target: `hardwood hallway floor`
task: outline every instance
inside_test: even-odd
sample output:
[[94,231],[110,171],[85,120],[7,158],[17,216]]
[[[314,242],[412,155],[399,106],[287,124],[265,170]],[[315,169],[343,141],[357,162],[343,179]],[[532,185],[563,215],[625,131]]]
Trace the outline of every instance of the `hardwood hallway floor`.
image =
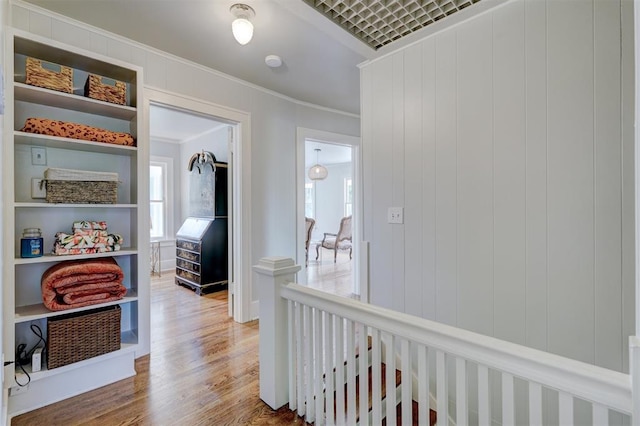
[[258,366],[258,321],[240,325],[227,317],[227,291],[197,297],[192,291],[174,284],[174,275],[163,273],[162,278],[152,278],[151,307],[151,354],[136,361],[136,376],[13,418],[11,425],[65,426],[76,425],[152,425],[157,426],[224,425],[305,424],[286,408],[274,412],[259,399]]

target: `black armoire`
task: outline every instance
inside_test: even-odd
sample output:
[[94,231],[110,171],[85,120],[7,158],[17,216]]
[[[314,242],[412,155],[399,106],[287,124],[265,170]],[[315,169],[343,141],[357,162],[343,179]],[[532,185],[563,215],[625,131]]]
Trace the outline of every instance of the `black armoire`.
[[[215,183],[213,214],[202,214],[198,216],[191,216],[186,219],[176,234],[176,284],[192,288],[199,296],[205,292],[221,290],[227,288],[228,280],[228,224],[227,195],[227,178],[228,164],[220,162],[215,162],[216,169],[212,176]],[[206,187],[200,195],[197,190],[191,197],[206,197]],[[194,170],[192,173],[199,173]]]

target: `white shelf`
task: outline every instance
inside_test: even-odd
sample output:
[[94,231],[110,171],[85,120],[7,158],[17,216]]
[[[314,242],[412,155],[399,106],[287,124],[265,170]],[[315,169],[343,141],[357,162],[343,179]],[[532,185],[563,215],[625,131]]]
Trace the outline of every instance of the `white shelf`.
[[[141,198],[148,186],[148,151],[144,148],[146,132],[141,131],[142,138],[139,142],[142,148],[30,133],[17,130],[26,117],[39,117],[74,121],[97,127],[129,128],[134,135],[142,127],[141,100],[143,81],[141,67],[89,52],[20,30],[8,29],[3,64],[15,74],[7,88],[7,107],[3,117],[6,155],[2,160],[3,176],[13,183],[5,188],[2,205],[5,209],[3,252],[9,254],[3,265],[2,282],[5,294],[3,309],[3,347],[15,351],[19,339],[30,340],[29,325],[32,321],[42,322],[71,313],[84,312],[100,307],[121,306],[126,315],[121,322],[121,344],[119,350],[51,370],[31,372],[29,366],[24,366],[35,383],[29,395],[18,393],[9,396],[7,406],[9,416],[34,409],[50,400],[67,381],[82,379],[82,389],[89,390],[134,374],[134,357],[148,350],[148,332],[144,316],[148,315],[148,262],[148,256],[140,256],[139,244],[146,244],[149,234],[147,215],[141,215],[140,210],[148,211]],[[124,298],[115,301],[60,311],[50,311],[42,304],[40,283],[44,269],[62,262],[114,257],[122,267],[128,291]],[[31,197],[30,179],[40,175],[47,166],[35,165],[29,160],[29,148],[34,146],[50,148],[48,166],[67,167],[71,164],[82,164],[108,172],[118,172],[123,190],[118,204],[55,204]],[[35,258],[19,258],[19,230],[38,225],[48,235],[67,226],[70,220],[79,218],[107,220],[115,229],[121,229],[129,247],[114,252],[60,256],[49,254]],[[24,55],[74,68],[76,91],[71,94],[28,85],[14,77],[24,72]],[[88,72],[124,82],[127,86],[128,106],[109,103],[82,96],[79,86]],[[6,378],[16,375],[21,383],[27,382],[19,366],[11,364],[4,367]],[[15,387],[13,380],[5,380],[5,387]]]
[[133,156],[137,154],[137,147],[135,147],[98,142],[52,136],[25,132],[16,130],[14,133],[14,140],[15,144],[20,145],[45,146],[51,148],[66,149],[96,153],[102,153]]
[[136,204],[61,204],[41,202],[17,202],[13,205],[17,208],[84,208],[97,209],[101,208],[118,209],[137,209],[138,205]]
[[137,109],[129,106],[115,104],[84,97],[79,95],[60,92],[16,82],[14,85],[14,96],[16,101],[22,101],[61,108],[105,116],[125,120],[132,120],[137,115]]
[[138,253],[136,248],[130,248],[112,252],[76,255],[61,255],[45,254],[44,256],[32,258],[15,258],[15,265],[29,264],[51,263],[69,260],[77,260],[107,257],[114,257],[135,255]]
[[136,302],[138,298],[136,291],[129,290],[124,298],[119,300],[105,303],[92,305],[79,308],[71,309],[60,311],[50,311],[42,303],[31,305],[21,306],[17,306],[15,312],[15,323],[22,323],[40,319],[58,316],[71,313],[80,312],[97,308]]
[[[24,365],[23,367],[30,377],[32,382],[35,381],[58,374],[62,374],[77,368],[95,363],[98,363],[106,359],[122,355],[123,353],[136,350],[135,349],[136,344],[131,342],[137,342],[137,336],[131,331],[121,333],[121,349],[71,364],[60,367],[50,370],[47,369],[45,364],[43,369],[35,373],[31,371],[31,365]],[[29,380],[23,373],[21,368],[16,366],[16,378],[21,383],[25,383]]]

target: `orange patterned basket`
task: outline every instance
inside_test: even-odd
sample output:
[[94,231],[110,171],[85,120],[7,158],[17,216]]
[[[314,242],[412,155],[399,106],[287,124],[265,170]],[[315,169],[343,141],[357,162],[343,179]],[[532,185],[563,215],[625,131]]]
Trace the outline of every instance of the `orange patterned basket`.
[[84,89],[85,96],[98,100],[123,105],[126,103],[126,84],[123,82],[92,74],[89,74]]
[[73,69],[68,67],[48,62],[42,61],[38,59],[26,57],[26,84],[63,92],[68,93],[73,93]]

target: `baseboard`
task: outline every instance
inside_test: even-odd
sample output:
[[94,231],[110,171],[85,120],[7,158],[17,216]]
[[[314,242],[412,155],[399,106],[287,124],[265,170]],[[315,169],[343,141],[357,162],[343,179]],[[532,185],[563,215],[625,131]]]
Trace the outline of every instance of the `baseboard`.
[[259,318],[259,301],[253,301],[251,302],[250,311],[250,316],[251,320],[254,320]]

